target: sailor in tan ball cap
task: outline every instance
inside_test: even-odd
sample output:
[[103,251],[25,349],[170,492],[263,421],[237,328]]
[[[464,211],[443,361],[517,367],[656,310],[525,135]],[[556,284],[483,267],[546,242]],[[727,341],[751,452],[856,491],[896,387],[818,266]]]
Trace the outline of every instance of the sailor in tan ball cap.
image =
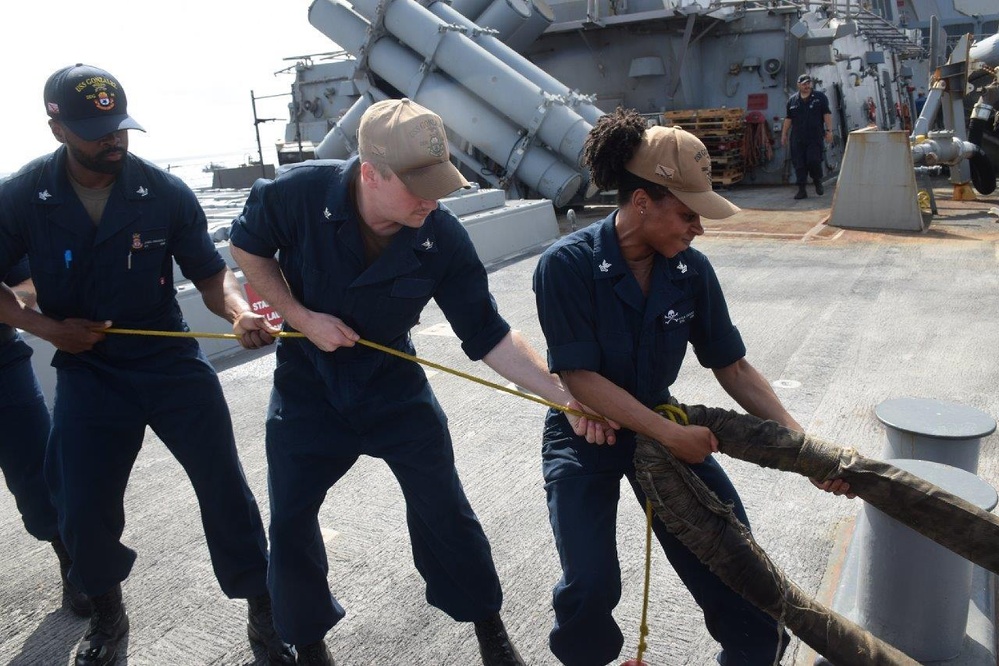
[[[552,528],[563,571],[553,590],[554,624],[548,641],[555,658],[567,665],[607,664],[617,659],[624,641],[613,612],[622,594],[616,527],[622,477],[643,507],[647,498],[636,480],[634,457],[637,433],[658,442],[692,470],[748,527],[749,521],[737,491],[714,456],[719,442],[707,427],[679,425],[657,414],[655,408],[670,401],[688,346],[702,366],[710,369],[723,389],[750,414],[802,431],[766,380],[746,358],[747,348],[729,314],[721,285],[707,257],[690,246],[704,231],[700,219],[722,219],[740,210],[712,190],[710,158],[701,140],[678,127],[648,126],[638,111],[619,109],[598,119],[584,145],[584,161],[599,189],[617,191],[617,207],[606,218],[558,240],[540,256],[533,280],[539,318],[548,348],[549,370],[559,374],[574,395],[621,425],[615,446],[596,449],[574,434],[549,412],[543,433],[542,462]],[[739,596],[673,536],[657,518],[652,525],[663,551],[703,611],[708,630],[721,647],[720,665],[760,666],[777,663],[788,639],[773,620]],[[841,480],[825,482],[824,489],[841,494],[849,489]]]
[[[357,158],[300,164],[272,181],[258,180],[231,234],[231,250],[254,289],[284,317],[285,327],[302,332],[307,339],[280,339],[267,430],[271,524],[270,584],[278,633],[298,648],[299,664],[330,664],[334,662],[323,638],[346,612],[329,590],[325,547],[317,517],[327,492],[363,454],[384,459],[403,489],[414,562],[425,582],[427,600],[457,621],[472,623],[484,665],[513,666],[524,664],[500,620],[502,594],[488,541],[459,481],[447,421],[420,365],[356,343],[361,338],[415,355],[411,333],[427,303],[434,298],[471,360],[481,360],[508,380],[559,404],[576,404],[541,358],[501,316],[487,286],[487,274],[462,224],[437,200],[469,184],[450,161],[446,133],[440,117],[409,99],[376,102],[361,117]],[[613,441],[613,433],[606,425],[574,417],[569,428],[590,441]]]

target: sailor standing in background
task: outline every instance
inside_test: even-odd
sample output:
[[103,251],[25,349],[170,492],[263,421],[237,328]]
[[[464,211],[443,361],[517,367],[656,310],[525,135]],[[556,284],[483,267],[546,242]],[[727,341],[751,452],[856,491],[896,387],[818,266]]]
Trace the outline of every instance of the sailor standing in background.
[[828,98],[822,92],[814,91],[812,78],[807,74],[803,74],[797,78],[798,91],[789,98],[782,130],[782,146],[787,147],[790,139],[790,152],[796,175],[798,190],[793,199],[802,199],[807,198],[806,186],[809,175],[813,179],[816,195],[823,195],[822,176],[823,142],[833,144],[832,119]]
[[[50,430],[50,415],[30,362],[32,350],[15,328],[0,323],[0,421],[5,426],[0,441],[0,464],[7,486],[13,495],[27,532],[39,540],[50,542],[59,560],[62,583],[62,604],[78,615],[86,618],[91,612],[90,600],[68,580],[71,559],[58,533],[58,516],[43,476],[45,450]],[[14,287],[14,293],[30,308],[33,304],[33,295],[16,288],[30,278],[27,257],[7,273],[4,284]]]
[[128,129],[142,129],[127,113],[125,92],[111,73],[83,64],[57,70],[44,85],[44,101],[52,134],[63,145],[53,153],[31,162],[0,185],[0,275],[27,253],[41,313],[24,307],[9,290],[0,291],[0,320],[32,333],[57,347],[52,363],[58,374],[52,427],[45,464],[45,477],[60,514],[59,531],[72,559],[69,580],[90,597],[94,608],[86,638],[75,658],[77,666],[113,665],[129,625],[122,599],[121,583],[130,573],[137,554],[120,542],[125,522],[123,500],[130,473],[149,425],[185,469],[194,487],[217,580],[227,597],[249,599],[248,631],[251,641],[266,647],[272,664],[295,664],[294,652],[275,637],[266,586],[266,542],[259,512],[239,463],[228,409],[217,376],[192,338],[105,336],[106,327],[186,331],[173,283],[173,259],[197,287],[210,310],[234,324],[244,347],[255,348],[273,342],[264,318],[251,312],[237,281],[208,237],[206,218],[192,191],[175,177],[128,153]]

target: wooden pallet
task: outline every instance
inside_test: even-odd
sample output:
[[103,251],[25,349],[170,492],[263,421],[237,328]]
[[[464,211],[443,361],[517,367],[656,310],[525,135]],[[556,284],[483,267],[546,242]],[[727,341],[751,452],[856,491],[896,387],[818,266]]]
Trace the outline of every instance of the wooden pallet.
[[709,152],[712,162],[711,180],[714,186],[727,186],[742,180],[745,172],[742,152],[743,138],[745,127],[745,110],[741,108],[709,108],[667,111],[660,114],[660,124],[667,126],[677,126],[693,134],[702,140]]
[[733,166],[737,166],[741,168],[743,161],[741,153],[735,154],[723,155],[719,156],[711,155],[712,170],[729,168]]
[[744,151],[741,147],[737,148],[730,148],[726,150],[717,150],[710,146],[706,146],[707,149],[712,159],[744,155]]
[[740,108],[729,109],[722,108],[720,109],[705,109],[668,111],[661,114],[661,124],[669,126],[678,126],[699,136],[725,136],[743,129],[745,125],[744,116],[744,110]]
[[721,137],[729,135],[744,128],[744,123],[740,120],[724,121],[704,121],[675,123],[673,126],[678,127],[698,136],[699,137],[709,137],[714,136]]
[[739,134],[731,134],[724,136],[710,136],[700,137],[705,146],[713,156],[715,153],[721,154],[730,151],[742,151],[743,137],[741,133]]
[[712,176],[712,186],[729,186],[742,180],[745,174],[739,173],[738,175],[730,176],[722,176],[720,177]]
[[705,109],[695,109],[666,111],[661,114],[663,120],[678,121],[686,119],[719,120],[742,120],[745,113],[744,109],[740,108],[709,108]]
[[712,170],[711,180],[713,185],[730,185],[741,180],[745,175],[744,171],[741,167],[735,167]]

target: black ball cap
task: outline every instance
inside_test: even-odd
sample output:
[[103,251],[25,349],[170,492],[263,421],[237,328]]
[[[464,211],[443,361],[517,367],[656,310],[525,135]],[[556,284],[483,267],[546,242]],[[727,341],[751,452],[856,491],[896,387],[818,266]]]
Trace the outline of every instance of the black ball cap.
[[118,130],[133,129],[145,131],[136,121],[127,114],[127,99],[123,88],[115,77],[103,69],[79,63],[59,70],[50,76],[45,85],[44,96],[46,111],[49,117],[66,125],[73,133],[87,141],[93,141]]
[[811,82],[812,80],[811,76],[807,74],[803,74],[798,77],[797,82],[799,84],[807,82]]

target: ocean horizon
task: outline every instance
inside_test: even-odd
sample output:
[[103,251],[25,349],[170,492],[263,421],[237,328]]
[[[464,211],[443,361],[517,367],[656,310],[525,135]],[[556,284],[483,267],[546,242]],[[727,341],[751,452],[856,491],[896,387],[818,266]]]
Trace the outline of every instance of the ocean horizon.
[[[213,166],[226,168],[242,166],[258,159],[256,154],[242,153],[231,153],[211,154],[186,157],[163,159],[151,159],[141,155],[137,155],[180,178],[193,190],[197,191],[212,188],[213,174],[211,168]],[[4,180],[15,172],[0,173],[0,183]]]

